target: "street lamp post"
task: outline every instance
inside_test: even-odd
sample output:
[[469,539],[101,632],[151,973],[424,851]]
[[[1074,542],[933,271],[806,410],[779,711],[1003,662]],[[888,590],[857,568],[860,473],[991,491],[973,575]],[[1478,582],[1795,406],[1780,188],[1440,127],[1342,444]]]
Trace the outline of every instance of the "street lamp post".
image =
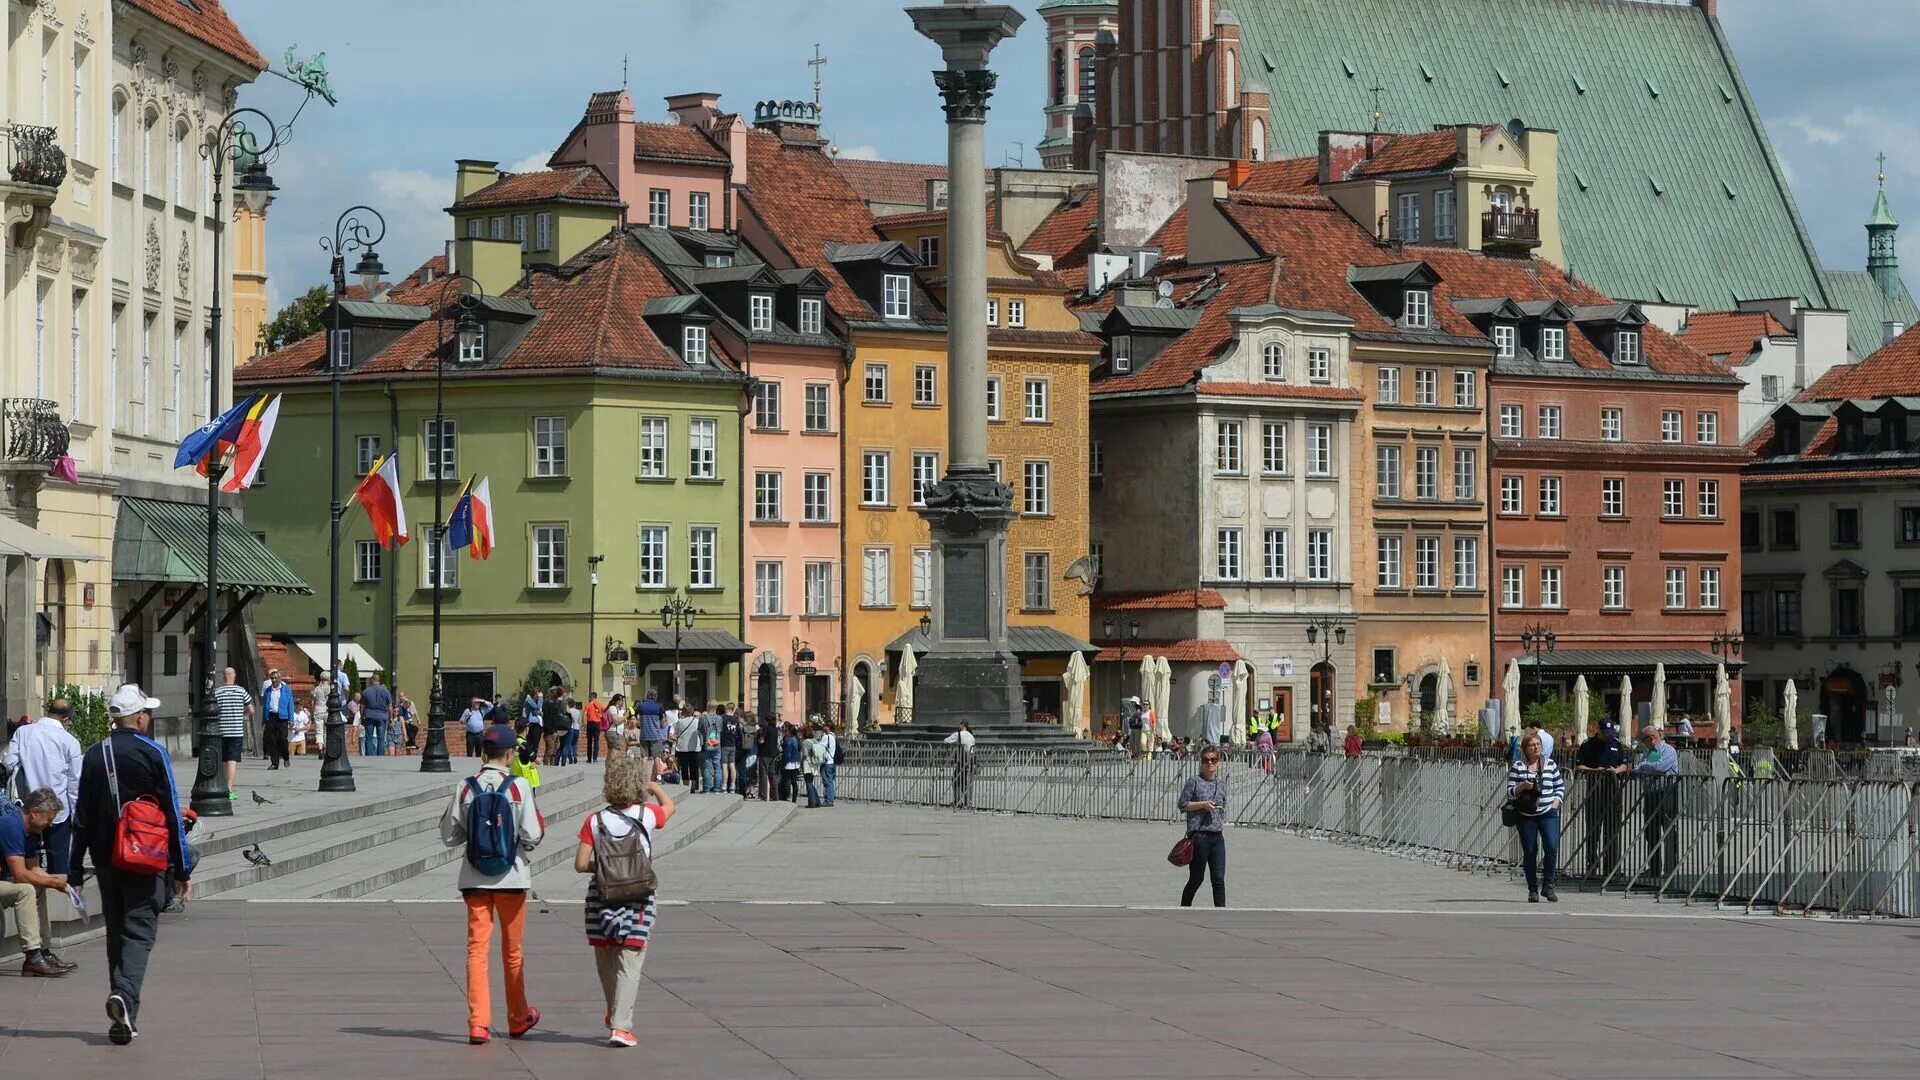
[[[1533,692],[1531,697],[1538,701],[1541,681],[1540,672],[1541,657],[1557,649],[1557,634],[1543,624],[1536,624],[1522,630],[1520,637],[1523,650],[1531,659],[1529,666],[1532,674]],[[1514,718],[1517,722],[1524,722],[1525,695],[1521,707],[1522,716]]]
[[[462,357],[483,347],[483,326],[473,313],[479,302],[475,296],[460,290],[462,282],[480,297],[486,295],[478,282],[461,272],[449,273],[440,291],[442,300],[436,305],[435,404],[433,435],[429,458],[433,468],[434,506],[432,528],[429,537],[429,565],[432,576],[432,665],[428,733],[419,770],[424,773],[444,773],[452,771],[445,739],[445,702],[441,663],[442,631],[442,599],[445,561],[456,557],[446,541],[443,499],[447,467],[447,443],[444,410],[444,373],[447,355],[446,317],[449,307],[459,307],[454,327]],[[450,304],[444,297],[450,289],[456,294]]]
[[1324,669],[1319,697],[1321,719],[1328,738],[1328,746],[1330,751],[1335,697],[1331,648],[1335,643],[1344,644],[1347,631],[1346,620],[1333,616],[1321,616],[1309,620],[1306,631],[1309,644],[1322,643],[1323,657],[1320,667]]
[[1731,631],[1725,631],[1714,634],[1710,639],[1710,646],[1714,655],[1730,659],[1737,659],[1742,649],[1743,639],[1738,633]]
[[1117,641],[1119,650],[1119,687],[1121,699],[1125,699],[1126,649],[1128,638],[1138,641],[1141,625],[1138,619],[1128,620],[1126,628],[1128,637],[1118,637],[1119,626],[1113,618],[1109,617],[1102,620],[1102,639]]
[[346,256],[350,250],[362,252],[353,272],[370,294],[385,272],[374,247],[384,239],[385,221],[377,211],[363,205],[349,208],[338,217],[331,237],[320,237],[319,246],[330,254],[330,276],[333,293],[332,319],[327,348],[331,400],[329,458],[329,670],[324,675],[329,683],[325,742],[318,790],[325,792],[353,792],[356,784],[347,749],[347,723],[341,685],[332,673],[340,669],[340,584],[339,575],[341,528],[344,511],[341,493],[340,458],[342,377],[352,358],[342,344],[341,305],[348,295]]
[[677,698],[683,691],[680,649],[683,630],[693,630],[697,617],[704,617],[707,613],[697,608],[683,596],[676,596],[659,609],[663,627],[673,629],[674,693]]
[[582,659],[586,670],[589,690],[594,689],[598,666],[594,654],[594,643],[596,639],[596,604],[598,580],[597,566],[606,558],[603,554],[591,554],[588,558],[590,577],[588,655]]
[[[214,424],[221,413],[219,362],[222,346],[223,305],[221,300],[225,219],[222,207],[226,165],[245,156],[249,163],[235,183],[235,194],[252,212],[262,212],[276,187],[266,168],[264,159],[281,145],[283,132],[263,112],[239,107],[222,118],[211,141],[201,148],[202,156],[213,159],[211,205],[215,233],[212,258],[213,297],[209,312],[210,348],[207,423]],[[197,726],[200,738],[195,781],[189,797],[193,810],[203,816],[231,816],[234,810],[221,767],[218,708],[213,695],[218,682],[219,582],[219,488],[228,467],[218,447],[207,460],[206,575],[200,650],[202,688]],[[265,142],[246,120],[251,115],[264,127]]]

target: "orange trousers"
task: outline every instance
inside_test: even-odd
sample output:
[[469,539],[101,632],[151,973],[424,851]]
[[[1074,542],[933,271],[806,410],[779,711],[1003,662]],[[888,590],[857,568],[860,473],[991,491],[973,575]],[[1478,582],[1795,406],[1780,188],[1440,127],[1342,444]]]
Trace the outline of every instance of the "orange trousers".
[[488,953],[496,916],[500,924],[501,948],[510,1025],[517,1025],[530,1016],[525,986],[522,944],[527,892],[474,890],[462,894],[467,910],[467,993],[470,1027],[490,1028],[491,1006]]

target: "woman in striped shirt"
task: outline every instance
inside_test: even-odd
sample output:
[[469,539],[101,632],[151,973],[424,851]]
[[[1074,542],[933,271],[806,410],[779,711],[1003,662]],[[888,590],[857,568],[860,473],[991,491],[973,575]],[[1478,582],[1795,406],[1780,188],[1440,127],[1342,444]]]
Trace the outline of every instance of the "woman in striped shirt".
[[1521,739],[1521,758],[1511,764],[1507,784],[1508,794],[1519,816],[1518,827],[1523,849],[1523,865],[1528,888],[1528,903],[1538,903],[1543,893],[1548,902],[1558,902],[1555,886],[1560,836],[1560,810],[1565,794],[1565,781],[1554,759],[1543,754],[1539,730],[1530,730]]

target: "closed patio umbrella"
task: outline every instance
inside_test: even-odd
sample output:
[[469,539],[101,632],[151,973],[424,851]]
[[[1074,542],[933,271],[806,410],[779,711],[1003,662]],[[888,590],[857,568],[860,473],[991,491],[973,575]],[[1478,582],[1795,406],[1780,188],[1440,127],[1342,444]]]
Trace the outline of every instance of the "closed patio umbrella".
[[1637,733],[1633,726],[1634,711],[1632,703],[1632,685],[1630,676],[1623,674],[1620,683],[1620,701],[1618,719],[1619,731],[1626,736],[1624,741],[1630,744]]
[[916,655],[911,645],[903,648],[897,674],[897,683],[895,693],[895,720],[902,722],[911,722],[914,697],[914,679],[917,669]]
[[1575,738],[1577,744],[1585,741],[1588,737],[1589,725],[1589,689],[1583,674],[1576,679],[1574,690]]
[[1724,749],[1731,744],[1731,689],[1724,663],[1717,664],[1714,702],[1715,700],[1715,726],[1716,748]]
[[1797,683],[1790,678],[1786,685],[1784,695],[1784,714],[1786,748],[1790,750],[1799,750],[1797,729],[1798,696]]
[[1437,681],[1434,735],[1441,736],[1450,734],[1452,719],[1451,713],[1452,675],[1449,663],[1443,656]]
[[1665,730],[1667,713],[1667,701],[1666,678],[1664,663],[1657,663],[1654,670],[1652,693],[1652,719],[1654,724]]
[[1090,675],[1083,654],[1075,650],[1070,656],[1065,672],[1061,675],[1062,691],[1062,702],[1061,719],[1063,726],[1077,734],[1083,733],[1085,718],[1083,695]]
[[1227,741],[1231,744],[1243,744],[1246,740],[1247,723],[1250,712],[1248,698],[1252,677],[1251,665],[1243,659],[1235,664],[1232,677],[1232,691],[1230,703],[1230,721]]
[[1171,729],[1169,716],[1172,674],[1170,664],[1166,657],[1162,655],[1155,658],[1155,668],[1156,674],[1154,707],[1158,730],[1157,735],[1163,741],[1167,738]]
[[1517,736],[1521,726],[1520,697],[1521,678],[1516,658],[1510,660],[1502,686],[1504,700],[1503,737]]

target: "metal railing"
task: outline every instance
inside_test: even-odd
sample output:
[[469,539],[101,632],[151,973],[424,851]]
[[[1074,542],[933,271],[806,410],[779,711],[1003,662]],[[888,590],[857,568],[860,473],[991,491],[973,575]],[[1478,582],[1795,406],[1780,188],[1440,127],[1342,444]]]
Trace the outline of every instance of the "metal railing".
[[[1559,875],[1564,886],[1675,902],[1791,914],[1920,915],[1920,785],[1904,780],[1721,779],[1708,775],[1645,778],[1570,773],[1562,817]],[[1234,751],[1222,765],[1230,791],[1228,817],[1235,826],[1279,829],[1466,870],[1513,874],[1521,861],[1516,831],[1501,826],[1506,761]],[[1092,819],[1176,822],[1176,794],[1196,763],[1165,758],[1135,761],[1112,749],[959,747],[843,742],[838,794],[852,800]]]
[[32,398],[0,398],[0,459],[7,462],[49,465],[69,449],[71,436],[67,424],[60,418],[59,405],[55,401]]
[[1505,210],[1493,209],[1482,213],[1482,243],[1498,243],[1536,245],[1540,242],[1538,210],[1517,208]]
[[67,156],[57,144],[55,128],[35,125],[13,124],[6,127],[8,150],[8,175],[13,182],[58,189],[68,172]]

